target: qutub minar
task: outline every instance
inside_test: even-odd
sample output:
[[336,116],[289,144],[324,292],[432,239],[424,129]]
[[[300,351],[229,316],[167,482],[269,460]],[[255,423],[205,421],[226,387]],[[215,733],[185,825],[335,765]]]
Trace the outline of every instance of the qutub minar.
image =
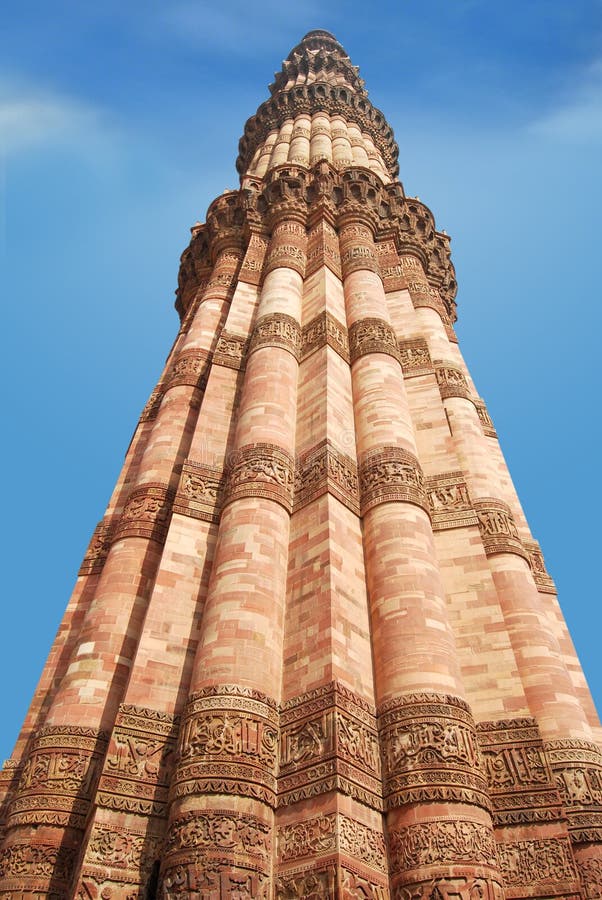
[[219,195],[182,256],[176,305],[182,324],[162,375],[143,412],[106,513],[96,529],[12,759],[3,770],[5,832],[0,858],[0,898],[203,898],[397,898],[401,900],[496,900],[504,898],[597,898],[602,896],[602,764],[600,725],[539,549],[525,520],[488,414],[463,361],[453,329],[456,288],[447,235],[436,230],[430,209],[403,194],[393,134],[340,44],[326,31],[313,31],[291,52],[240,142],[241,189]]

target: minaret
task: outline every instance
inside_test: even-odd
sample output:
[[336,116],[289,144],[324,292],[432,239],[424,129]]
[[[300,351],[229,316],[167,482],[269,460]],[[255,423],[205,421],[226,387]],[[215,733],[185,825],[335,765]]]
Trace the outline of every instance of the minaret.
[[82,900],[362,898],[409,900],[602,897],[602,731],[538,545],[529,530],[490,419],[462,357],[454,330],[456,284],[447,235],[436,230],[431,210],[402,190],[393,133],[340,44],[326,31],[312,31],[292,50],[239,143],[240,189],[217,197],[182,255],[176,304],[181,324],[162,375],[142,413],[115,490],[94,535],[13,756],[2,773],[4,836],[0,858],[0,899],[52,897]]

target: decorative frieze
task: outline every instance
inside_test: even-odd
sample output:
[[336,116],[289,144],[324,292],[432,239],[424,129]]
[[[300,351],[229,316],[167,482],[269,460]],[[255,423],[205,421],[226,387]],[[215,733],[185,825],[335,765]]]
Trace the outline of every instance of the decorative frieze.
[[148,483],[133,490],[126,502],[120,519],[116,526],[115,535],[115,540],[120,540],[127,537],[143,537],[163,544],[166,537],[171,515],[174,492],[165,485],[154,483]]
[[499,876],[493,876],[485,877],[481,874],[465,873],[461,867],[459,873],[449,876],[439,876],[434,878],[406,881],[399,881],[395,886],[391,895],[392,900],[443,900],[459,898],[464,900],[504,900],[506,895]]
[[110,549],[114,533],[114,524],[103,520],[96,526],[77,575],[81,576],[100,573]]
[[301,900],[301,898],[311,898],[311,900],[334,900],[338,896],[336,882],[336,867],[331,865],[324,868],[315,867],[297,872],[283,874],[277,879],[275,895],[276,900]]
[[499,843],[497,849],[501,873],[505,884],[507,897],[524,897],[524,889],[527,884],[530,889],[530,895],[557,896],[563,893],[574,894],[577,890],[577,874],[571,850],[571,845],[567,838],[560,836],[536,840],[524,840]]
[[237,370],[244,368],[246,353],[249,341],[244,335],[239,335],[222,330],[214,352],[213,359],[214,364],[223,366]]
[[489,826],[467,819],[439,819],[425,820],[409,826],[388,830],[389,850],[392,876],[426,866],[475,865],[497,868],[496,847],[493,829]]
[[336,230],[322,216],[317,224],[310,229],[308,236],[307,263],[306,278],[313,274],[323,266],[328,267],[338,278],[342,277],[339,241]]
[[280,827],[277,833],[277,851],[279,863],[287,863],[298,859],[309,858],[314,859],[322,855],[329,854],[336,851],[338,830],[336,812],[328,815],[322,815]]
[[577,858],[577,868],[584,895],[585,900],[599,900],[602,896],[602,859],[591,858],[581,859]]
[[162,878],[158,896],[163,900],[187,900],[191,898],[240,898],[254,898],[254,900],[271,900],[270,885],[271,880],[267,874],[240,867],[234,867],[216,860],[209,864],[201,863],[185,865],[179,863],[166,869]]
[[222,855],[234,856],[262,868],[269,868],[271,857],[271,827],[269,823],[255,816],[229,810],[212,809],[203,811],[191,812],[174,820],[170,825],[165,843],[165,851],[174,862],[181,856],[184,862],[189,862],[191,855],[196,862],[202,860],[210,864],[211,859]]
[[[154,866],[157,867],[163,841],[161,834],[146,830],[138,831],[130,823],[127,827],[97,823],[93,827],[86,847],[79,887],[76,897],[88,898],[90,893],[88,887],[98,884],[115,883],[119,886],[119,896],[129,890],[137,898],[145,889]],[[105,887],[105,896],[111,897]]]
[[250,237],[246,252],[238,276],[239,281],[258,286],[261,280],[264,261],[268,246],[268,239],[262,235],[253,232]]
[[406,276],[406,286],[415,309],[424,308],[424,307],[433,309],[439,314],[444,324],[449,324],[449,316],[439,290],[429,284],[426,280],[422,271],[416,274],[417,277],[411,277],[413,272],[409,271]]
[[0,851],[0,878],[2,882],[2,897],[33,897],[40,896],[56,898],[66,896],[74,873],[77,849],[66,846],[59,847],[36,841],[9,845]]
[[166,378],[166,390],[179,386],[189,386],[201,390],[205,389],[210,366],[210,356],[206,351],[195,349],[183,350],[175,359]]
[[280,313],[275,313],[261,317],[256,323],[250,341],[249,354],[262,347],[278,347],[288,351],[299,362],[301,351],[301,329],[296,319],[288,315]]
[[202,690],[192,695],[188,703],[180,737],[180,759],[174,783],[174,796],[178,798],[209,793],[236,794],[258,799],[274,808],[276,801],[276,782],[278,755],[278,713],[275,701],[258,692],[234,686],[221,686]]
[[329,313],[324,311],[303,327],[301,339],[301,359],[304,359],[321,347],[330,346],[345,362],[350,363],[348,334],[345,326]]
[[[298,216],[304,218],[306,213],[306,205],[300,195],[297,201],[293,195],[288,196],[288,192],[284,189],[281,202],[270,207],[271,216],[277,216],[277,221],[273,228],[268,250],[266,254],[264,272],[266,274],[275,269],[284,267],[293,269],[304,278],[305,274],[308,240],[305,225],[294,219]],[[288,181],[286,170],[282,170],[279,174],[284,182]],[[282,210],[277,209],[279,205],[283,206]]]
[[410,378],[418,375],[429,374],[433,373],[433,366],[426,340],[422,338],[415,338],[398,342],[399,357],[402,367],[404,378]]
[[522,541],[526,551],[529,564],[533,577],[539,591],[545,593],[556,593],[556,588],[553,580],[548,573],[545,564],[544,558],[540,547],[538,543],[534,541]]
[[380,272],[385,291],[388,293],[404,289],[406,285],[404,274],[394,240],[388,239],[383,240],[377,240],[375,245]]
[[223,470],[187,459],[182,468],[182,473],[173,506],[173,512],[199,519],[203,521],[218,523],[220,515],[226,478]]
[[365,318],[355,322],[349,327],[350,360],[352,364],[361,357],[373,353],[382,353],[391,356],[399,362],[400,356],[395,331],[387,321],[377,318]]
[[9,810],[8,825],[53,825],[83,828],[87,817],[107,743],[107,734],[94,729],[78,726],[47,726],[39,730],[23,768],[18,788]]
[[483,400],[479,398],[478,399],[470,398],[473,400],[484,434],[490,437],[498,437],[492,420],[489,414],[486,406]]
[[144,422],[153,421],[156,417],[158,412],[164,395],[164,391],[162,387],[157,387],[151,394],[140,416],[140,422]]
[[460,699],[452,696],[425,693],[409,695],[387,702],[378,710],[378,717],[382,756],[385,805],[388,809],[411,803],[443,800],[470,803],[489,809],[490,805],[474,723],[467,704]]
[[531,718],[512,719],[478,723],[477,731],[493,809],[493,818],[495,826],[503,826],[558,821],[562,815],[560,798],[553,779],[536,721]]
[[231,458],[227,475],[227,483],[224,502],[229,503],[241,497],[260,497],[273,500],[281,504],[290,513],[292,509],[292,504],[294,485],[294,461],[290,455],[275,445],[264,443],[256,443],[242,448]]
[[598,745],[592,742],[574,739],[545,742],[545,750],[566,812],[571,840],[578,844],[593,842],[602,843],[602,751]]
[[349,202],[342,208],[350,220],[357,215],[358,222],[344,222],[340,228],[341,266],[343,278],[347,278],[352,272],[367,270],[380,274],[380,270],[376,255],[373,236],[371,228],[361,222],[362,214],[366,215],[368,211],[359,201],[357,210],[352,209]]
[[363,516],[375,506],[387,502],[412,502],[428,512],[429,507],[425,489],[424,475],[416,457],[411,453],[399,447],[390,447],[369,452],[362,457],[359,469],[359,476],[361,499],[361,512]]
[[100,806],[114,810],[148,816],[164,816],[167,809],[167,795],[175,761],[175,749],[179,718],[153,709],[121,703],[98,787],[97,802]]
[[301,457],[298,462],[293,509],[297,511],[325,493],[329,492],[358,516],[360,511],[358,479],[356,463],[352,458],[338,451],[330,441],[324,440]]
[[478,522],[476,514],[472,506],[465,478],[462,472],[451,472],[427,478],[425,482],[425,488],[429,501],[433,531],[443,530],[477,524]]
[[473,505],[477,516],[479,529],[486,555],[491,555],[501,553],[513,553],[526,559],[526,553],[518,532],[510,507],[504,502],[491,498],[482,498],[474,501]]
[[435,373],[440,392],[442,399],[454,397],[459,397],[471,400],[473,399],[466,377],[460,369],[452,365],[444,364],[439,361],[434,361]]
[[289,805],[303,799],[336,790],[349,795],[376,809],[382,809],[379,750],[373,712],[364,700],[335,682],[286,703],[281,709],[281,733],[279,779],[279,805]]

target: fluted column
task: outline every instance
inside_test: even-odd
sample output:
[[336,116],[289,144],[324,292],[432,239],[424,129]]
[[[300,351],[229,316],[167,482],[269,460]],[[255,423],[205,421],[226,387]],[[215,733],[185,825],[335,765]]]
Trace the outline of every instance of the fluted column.
[[276,797],[283,621],[294,466],[293,461],[302,286],[307,244],[302,202],[282,205],[275,213],[258,310],[249,349],[224,506],[195,665],[180,740],[180,763],[176,774],[162,881],[164,897],[171,897],[172,883],[178,879],[191,892],[221,889],[225,897],[235,884],[249,896],[269,898],[271,889],[273,812]]
[[[371,614],[375,684],[378,707],[392,887],[394,891],[413,890],[444,882],[460,890],[480,890],[483,897],[501,896],[490,813],[472,715],[465,701],[438,566],[395,336],[389,319],[383,286],[378,273],[371,220],[359,204],[350,204],[339,219],[342,263],[352,366],[352,384],[364,530],[365,562]],[[464,873],[458,878],[453,867],[464,863]]]

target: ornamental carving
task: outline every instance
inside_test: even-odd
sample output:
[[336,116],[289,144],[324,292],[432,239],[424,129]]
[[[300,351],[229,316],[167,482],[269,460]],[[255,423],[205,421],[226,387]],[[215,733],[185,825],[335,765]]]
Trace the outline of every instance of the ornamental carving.
[[156,388],[151,394],[140,416],[140,422],[145,422],[154,420],[158,413],[164,394],[163,388]]
[[257,443],[242,448],[232,456],[227,476],[225,503],[244,497],[261,497],[279,502],[290,514],[292,510],[292,502],[294,486],[294,463],[292,457],[282,449],[271,444]]
[[119,869],[140,871],[143,876],[148,874],[157,855],[161,843],[159,837],[143,833],[135,833],[128,829],[121,829],[95,825],[87,846],[85,861],[86,867],[91,866],[96,867],[100,866]]
[[52,879],[53,885],[59,882],[66,884],[71,880],[74,870],[76,850],[66,847],[59,847],[37,843],[18,844],[7,847],[0,852],[0,878],[18,880],[27,890],[26,883],[39,879]]
[[[366,270],[380,274],[380,268],[377,259],[373,235],[374,217],[374,205],[378,203],[378,191],[369,182],[354,178],[351,182],[344,183],[344,201],[340,209],[340,239],[341,267],[343,278],[347,278],[352,272]],[[344,177],[360,170],[348,170]],[[370,224],[363,224],[366,218]]]
[[458,819],[429,821],[389,831],[389,844],[392,874],[426,866],[457,865],[464,864],[497,866],[495,837],[491,827],[469,820]]
[[553,839],[531,840],[499,843],[497,847],[501,873],[507,887],[518,887],[543,885],[560,890],[565,884],[568,890],[575,890],[577,875],[569,841],[565,838],[558,837]]
[[309,870],[293,874],[283,874],[278,878],[276,886],[276,900],[299,900],[299,898],[306,898],[306,900],[333,900],[336,896],[336,871],[333,866],[322,870]]
[[419,375],[432,373],[433,369],[432,362],[426,340],[419,338],[400,341],[398,342],[399,357],[402,367],[404,378],[410,378]]
[[265,863],[271,854],[270,825],[256,817],[224,810],[215,810],[210,812],[191,813],[174,821],[170,826],[166,840],[165,850],[169,853],[184,850],[193,850],[196,856],[212,853],[244,854],[258,857]]
[[348,856],[360,861],[365,865],[383,872],[387,872],[387,861],[385,841],[383,833],[367,826],[346,816],[338,815],[338,838],[340,851]]
[[213,364],[219,365],[238,370],[244,369],[246,350],[247,352],[248,339],[244,336],[231,333],[223,330],[220,335],[213,356]]
[[210,358],[208,352],[201,350],[183,350],[176,358],[167,376],[166,385],[166,390],[184,385],[203,390],[205,389],[210,366]]
[[381,278],[383,282],[384,288],[387,293],[404,289],[406,285],[404,274],[394,240],[385,240],[377,240],[375,247],[378,261]]
[[99,785],[97,801],[100,806],[125,812],[160,816],[165,813],[167,805],[167,794],[175,762],[175,744],[179,721],[177,717],[146,708],[123,703],[119,709]]
[[392,900],[455,900],[459,898],[463,900],[504,900],[506,895],[500,881],[494,878],[486,878],[481,876],[465,875],[460,874],[455,877],[437,877],[425,881],[397,884],[392,893]]
[[330,441],[325,440],[300,458],[296,475],[294,506],[295,511],[302,508],[327,492],[334,496],[355,514],[359,514],[358,476],[355,461],[350,457],[336,450]]
[[602,860],[591,858],[592,859],[577,860],[577,868],[584,895],[585,900],[597,900],[602,897]]
[[412,502],[428,512],[428,502],[425,491],[425,480],[417,458],[411,453],[399,447],[390,447],[365,454],[360,464],[359,475],[362,516],[379,503],[395,501]]
[[[323,217],[318,222],[309,232],[308,240],[306,278],[313,274],[323,266],[328,267],[338,278],[342,278],[340,253],[338,236],[334,228]],[[328,195],[324,196],[321,192],[317,192],[314,202],[323,201],[327,206],[331,206]]]
[[114,526],[112,523],[101,521],[96,527],[94,531],[79,571],[79,575],[97,574],[101,572],[106,558],[109,552],[113,538]]
[[259,285],[261,279],[264,261],[268,246],[268,239],[259,234],[253,233],[250,238],[246,253],[239,274],[239,280],[253,285]]
[[276,313],[260,317],[255,326],[250,341],[249,354],[261,347],[277,347],[288,351],[299,362],[301,351],[301,330],[298,321],[287,314]]
[[328,815],[321,815],[305,821],[283,826],[278,829],[278,858],[281,863],[305,857],[314,857],[318,855],[334,851],[337,844],[337,817],[335,813]]
[[524,541],[524,547],[526,551],[530,568],[535,582],[539,591],[546,593],[556,593],[554,582],[547,571],[545,564],[544,558],[538,543],[534,541]]
[[226,479],[225,473],[219,468],[202,464],[189,459],[183,464],[182,473],[173,506],[173,512],[210,522],[217,523],[220,515]]
[[359,897],[368,900],[389,900],[389,893],[387,885],[375,882],[370,878],[342,866],[341,871],[341,891],[340,895],[343,900],[354,900]]
[[260,900],[269,900],[270,881],[267,875],[240,866],[222,865],[218,859],[206,864],[179,863],[168,868],[164,873],[158,896],[163,900],[173,900],[187,898],[206,898],[210,900],[214,898],[232,898]]
[[481,399],[474,401],[477,412],[484,434],[490,437],[497,437],[497,434],[493,422],[483,401]]
[[441,799],[472,803],[488,809],[490,804],[473,720],[465,703],[458,698],[445,695],[416,694],[388,702],[379,710],[379,726],[382,749],[385,801],[389,808],[412,802]]
[[478,521],[471,502],[465,478],[462,472],[452,472],[427,478],[425,484],[426,491],[429,501],[433,531],[475,525]]
[[172,504],[174,493],[166,485],[149,483],[133,490],[127,500],[116,528],[115,539],[119,540],[128,537],[142,537],[162,543],[166,539],[169,523],[171,518]]
[[497,553],[513,553],[526,558],[526,553],[520,538],[510,507],[502,501],[487,498],[483,498],[473,502],[478,521],[479,529],[486,555],[491,555]]
[[354,322],[349,329],[350,360],[351,364],[364,355],[374,353],[382,353],[391,356],[399,362],[400,354],[394,329],[384,320],[376,318],[366,318]]
[[567,815],[570,835],[573,843],[602,842],[602,752],[597,744],[587,741],[571,739],[559,741],[547,742],[544,747]]
[[460,369],[450,365],[444,365],[439,362],[435,362],[435,373],[440,392],[442,399],[454,397],[459,397],[472,400],[471,392],[464,374]]
[[347,364],[350,360],[349,351],[349,341],[346,327],[333,316],[325,311],[317,316],[303,327],[301,341],[301,359],[305,359],[315,351],[329,345]]
[[[424,307],[433,309],[439,314],[444,324],[449,324],[449,316],[448,311],[439,290],[428,283],[424,278],[422,269],[418,274],[420,278],[411,278],[411,272],[407,272],[407,277],[406,286],[415,309],[424,308]],[[464,394],[450,394],[447,396],[464,396]]]

